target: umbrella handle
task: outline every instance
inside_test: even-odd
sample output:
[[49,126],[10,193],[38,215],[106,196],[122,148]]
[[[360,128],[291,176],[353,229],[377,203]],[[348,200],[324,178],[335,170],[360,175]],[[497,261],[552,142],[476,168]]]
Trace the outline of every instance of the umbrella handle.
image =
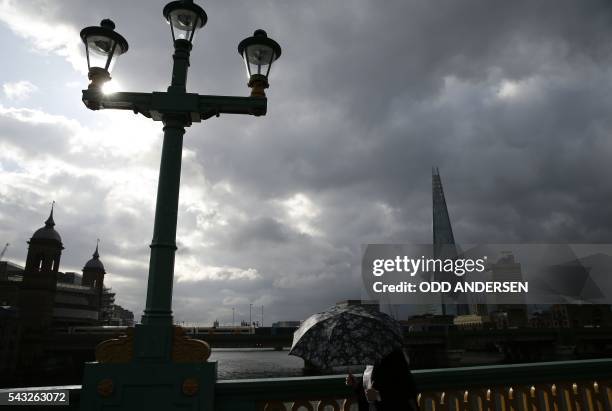
[[[354,376],[350,373],[349,366],[347,366],[347,384],[354,388],[355,382],[356,382]],[[353,382],[349,384],[348,381],[349,381]]]

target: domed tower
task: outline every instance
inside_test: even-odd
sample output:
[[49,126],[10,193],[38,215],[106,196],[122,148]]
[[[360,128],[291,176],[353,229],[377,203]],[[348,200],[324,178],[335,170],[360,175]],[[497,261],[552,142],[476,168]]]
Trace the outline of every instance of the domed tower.
[[82,270],[83,274],[82,285],[91,287],[96,290],[96,299],[95,304],[99,311],[102,302],[103,286],[104,276],[106,272],[103,263],[100,261],[98,249],[99,245],[99,239],[95,251],[92,256],[92,257],[85,265]]
[[55,284],[61,256],[61,252],[64,248],[62,244],[61,235],[54,229],[55,223],[53,217],[53,205],[50,214],[48,218],[45,222],[45,226],[37,230],[28,242],[29,246],[25,269],[25,273],[54,273],[53,276],[44,276],[53,278],[53,283]]
[[54,228],[53,205],[50,214],[43,227],[37,230],[28,242],[29,246],[23,278],[19,294],[20,321],[23,327],[22,352],[21,362],[26,365],[34,363],[42,353],[45,336],[49,331],[52,323],[56,290],[57,278],[61,254],[63,247],[60,235]]

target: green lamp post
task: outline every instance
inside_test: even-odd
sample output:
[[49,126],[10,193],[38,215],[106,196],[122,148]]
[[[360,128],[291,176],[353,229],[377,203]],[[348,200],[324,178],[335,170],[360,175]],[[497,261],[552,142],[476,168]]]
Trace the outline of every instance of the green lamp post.
[[127,52],[128,44],[124,37],[117,33],[113,21],[106,19],[98,26],[84,28],[80,34],[86,48],[90,85],[82,94],[83,103],[91,110],[108,109],[131,110],[154,120],[163,122],[164,133],[148,279],[146,304],[141,323],[118,338],[100,343],[96,349],[96,362],[86,364],[85,368],[81,402],[81,410],[107,409],[120,410],[144,409],[153,410],[212,410],[214,406],[214,384],[216,380],[216,363],[206,362],[211,350],[205,342],[188,338],[180,327],[173,325],[171,309],[182,150],[182,142],[186,127],[219,114],[248,114],[256,116],[266,115],[267,101],[264,90],[269,86],[268,77],[272,63],[281,55],[281,47],[262,30],[256,30],[253,36],[241,41],[237,49],[245,62],[252,95],[245,97],[200,95],[186,92],[186,84],[190,54],[196,31],[207,23],[206,12],[191,0],[172,1],[164,7],[163,14],[170,26],[174,46],[172,80],[166,92],[138,93],[131,92],[103,93],[102,86],[111,79],[110,73],[117,57]]

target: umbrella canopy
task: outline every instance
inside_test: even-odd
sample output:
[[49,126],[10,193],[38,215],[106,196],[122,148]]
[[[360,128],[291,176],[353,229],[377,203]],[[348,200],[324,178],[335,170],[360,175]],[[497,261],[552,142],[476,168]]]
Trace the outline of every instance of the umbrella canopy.
[[347,307],[334,307],[326,311],[312,315],[306,320],[294,334],[293,343],[289,354],[300,357],[310,362],[317,367],[324,369],[336,366],[375,364],[388,354],[403,345],[403,341],[401,327],[398,322],[386,314],[360,306],[349,306]]

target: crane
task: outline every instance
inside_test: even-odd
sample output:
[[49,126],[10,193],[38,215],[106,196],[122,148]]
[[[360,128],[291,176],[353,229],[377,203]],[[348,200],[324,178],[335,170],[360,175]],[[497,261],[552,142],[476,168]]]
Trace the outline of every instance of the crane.
[[6,244],[3,249],[0,253],[0,261],[4,256],[6,251],[10,244],[11,243],[6,243]]

